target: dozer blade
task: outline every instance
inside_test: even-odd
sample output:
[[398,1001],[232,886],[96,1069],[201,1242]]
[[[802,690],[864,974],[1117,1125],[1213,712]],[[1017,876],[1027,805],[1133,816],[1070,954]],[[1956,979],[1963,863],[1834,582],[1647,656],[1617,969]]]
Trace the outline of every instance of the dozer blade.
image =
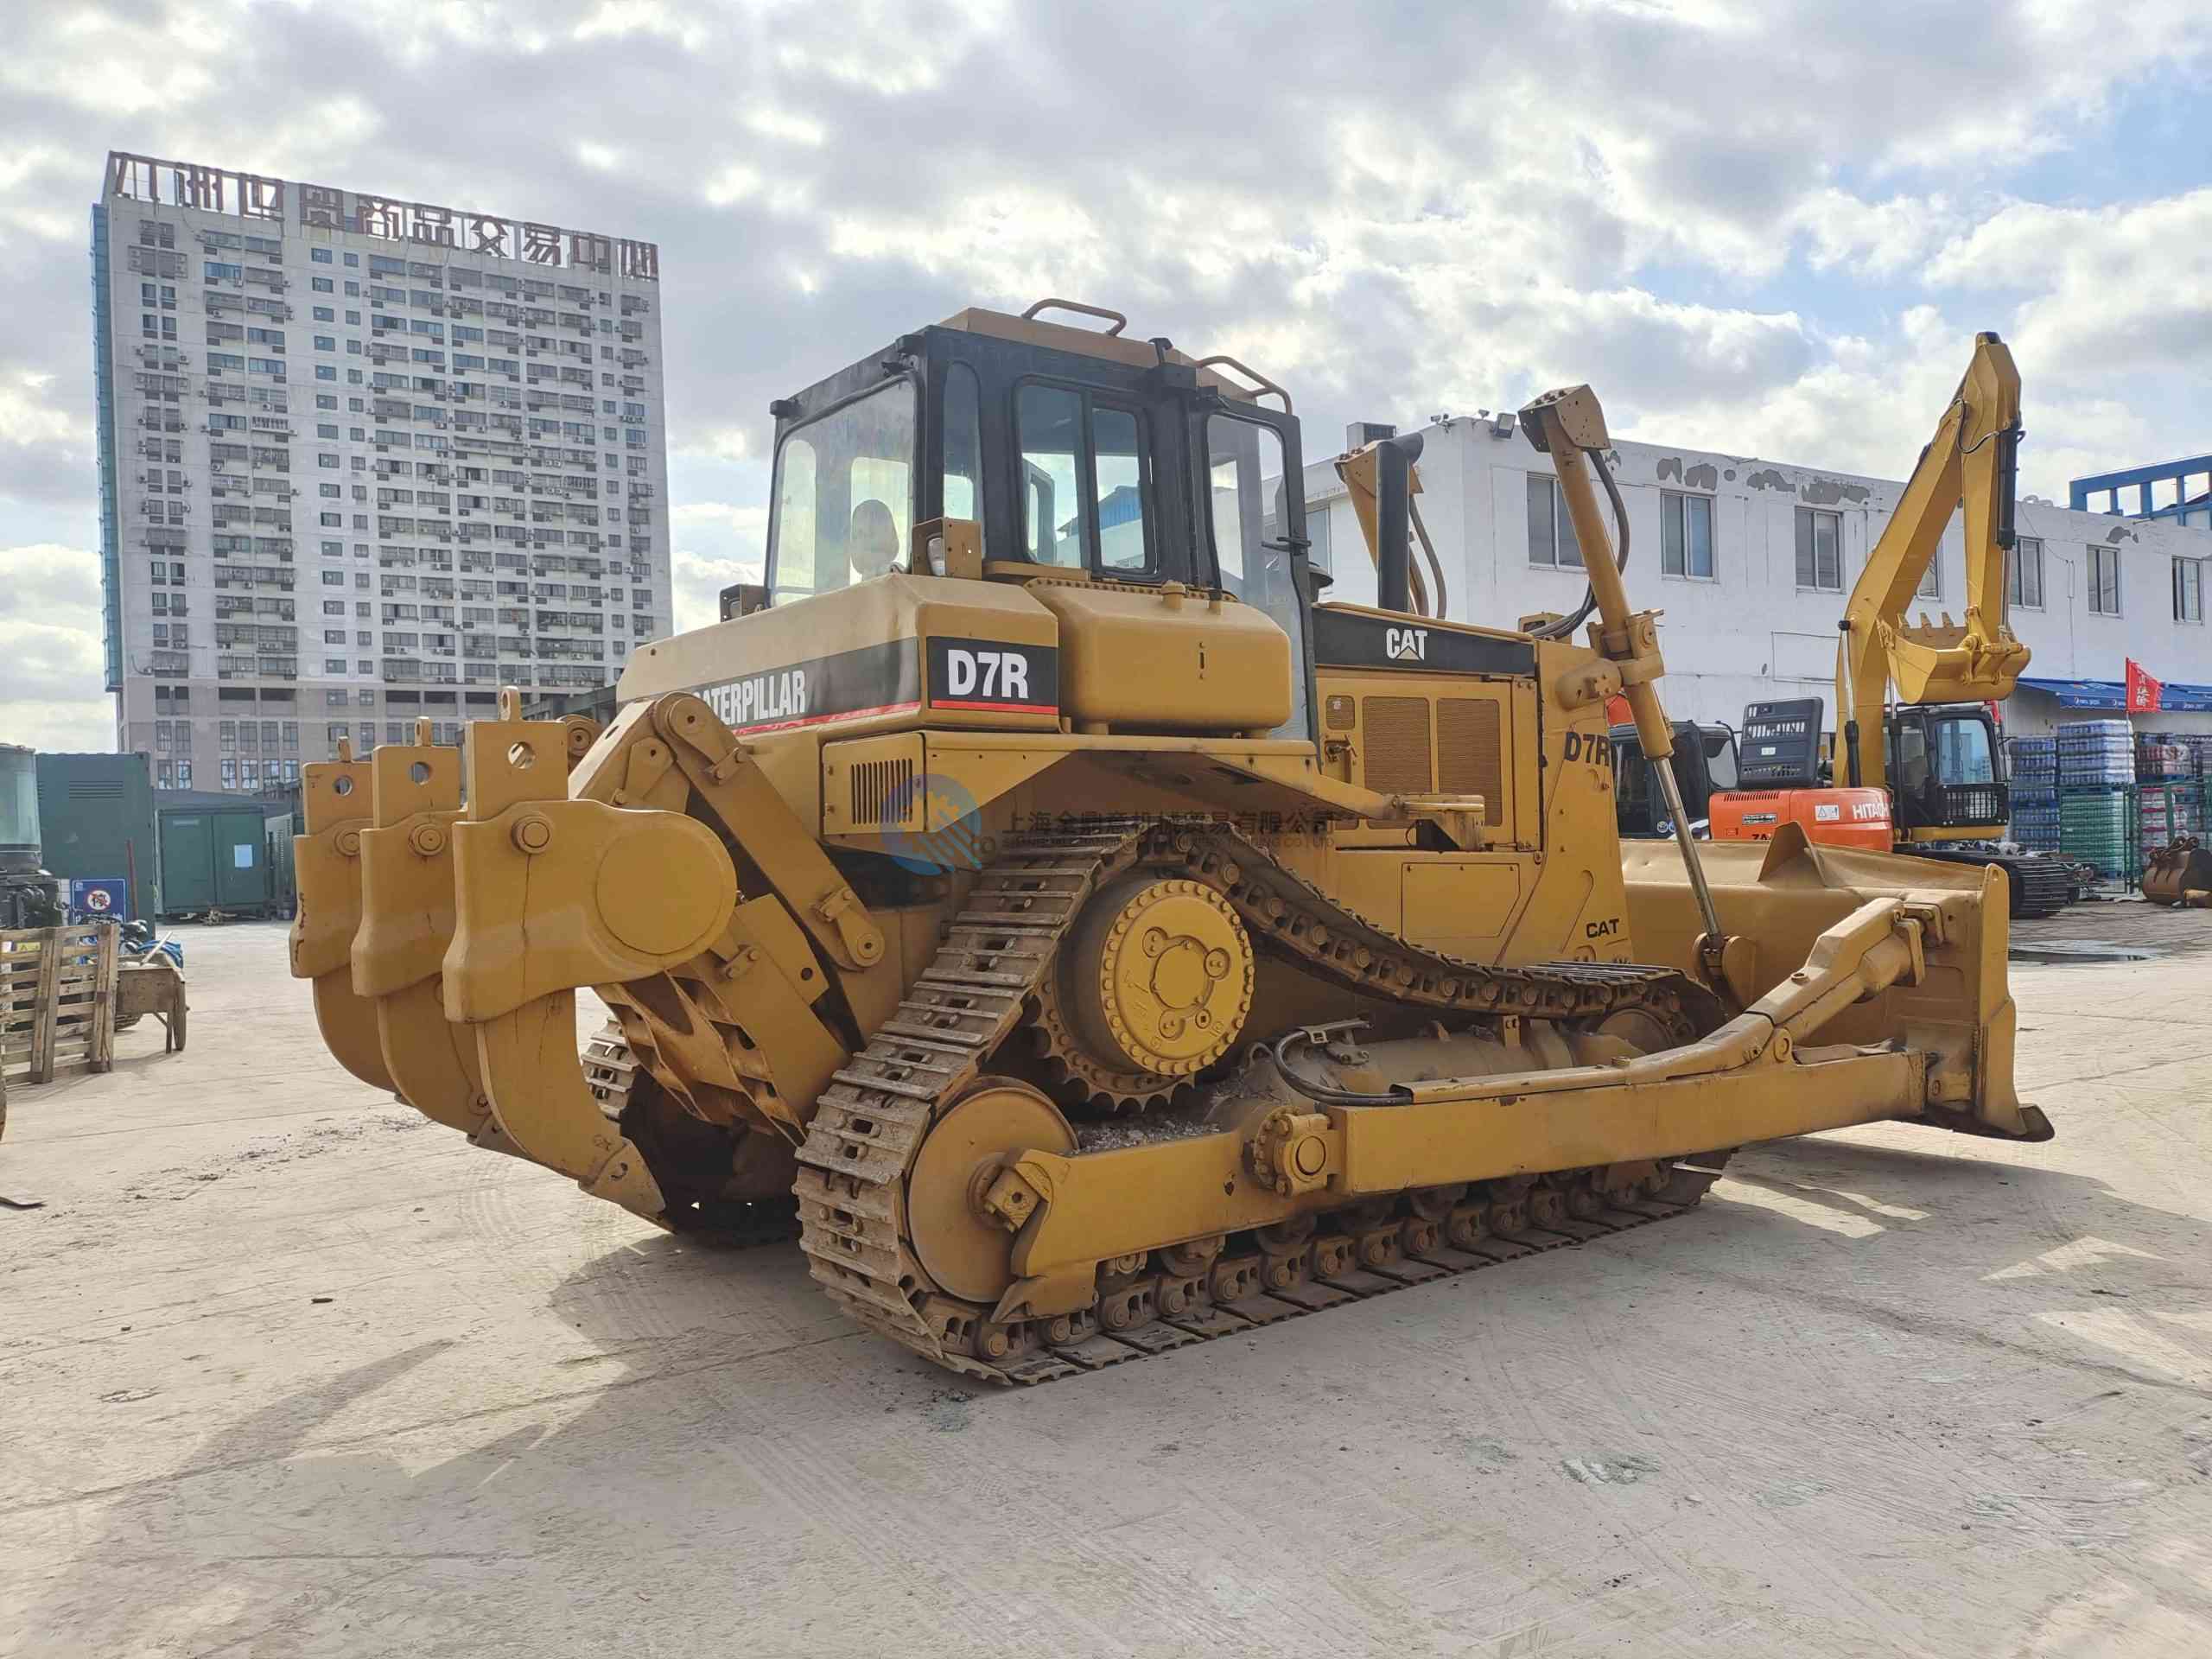
[[328,1050],[352,1075],[385,1092],[396,1088],[384,1061],[374,1004],[354,991],[349,955],[362,914],[360,846],[362,835],[371,825],[371,766],[352,759],[350,741],[340,739],[339,760],[302,767],[303,834],[294,838],[298,904],[289,941],[292,976],[311,981],[318,1026]]
[[588,1086],[578,1052],[574,991],[580,986],[615,986],[666,970],[698,956],[726,934],[737,901],[736,873],[718,836],[679,811],[620,807],[568,795],[569,727],[518,719],[518,697],[503,692],[500,719],[469,726],[465,760],[467,806],[451,828],[455,925],[442,964],[442,989],[447,1018],[471,1029],[485,1096],[499,1128],[524,1155],[570,1176],[589,1191],[666,1225],[665,1200],[639,1150],[604,1114]]
[[442,964],[453,932],[454,901],[450,833],[461,805],[461,755],[457,750],[432,746],[427,721],[418,722],[415,745],[381,745],[372,756],[373,823],[359,834],[362,919],[353,942],[351,959],[353,991],[373,1005],[381,1056],[397,1093],[427,1117],[504,1149],[512,1150],[492,1120],[472,1032],[447,1020],[442,1001]]
[[[1869,901],[1898,898],[1923,914],[1929,972],[1914,982],[1893,984],[1832,1018],[1823,1039],[1869,1045],[1898,1038],[1930,1054],[1929,1098],[1951,1128],[2026,1139],[2049,1139],[2050,1126],[2039,1109],[2018,1102],[2012,1064],[2018,1014],[2008,987],[2009,888],[2002,870],[1809,842],[1801,825],[1788,823],[1766,842],[1714,842],[1703,845],[1704,868],[1726,932],[1751,950],[1745,976],[1754,996],[1769,995],[1803,965],[1825,933]],[[1695,972],[1701,923],[1678,859],[1667,843],[1622,842],[1630,931],[1638,959]]]

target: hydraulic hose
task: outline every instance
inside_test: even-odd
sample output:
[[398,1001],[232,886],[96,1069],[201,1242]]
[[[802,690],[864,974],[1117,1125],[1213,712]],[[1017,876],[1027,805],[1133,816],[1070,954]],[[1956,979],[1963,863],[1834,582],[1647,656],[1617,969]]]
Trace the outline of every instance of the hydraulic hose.
[[[1617,569],[1624,572],[1630,558],[1630,531],[1624,499],[1599,451],[1593,448],[1586,451],[1592,458],[1592,468],[1600,481],[1611,502],[1618,531]],[[1595,591],[1586,584],[1584,599],[1577,611],[1549,625],[1530,630],[1534,637],[1552,639],[1569,639],[1596,608]]]

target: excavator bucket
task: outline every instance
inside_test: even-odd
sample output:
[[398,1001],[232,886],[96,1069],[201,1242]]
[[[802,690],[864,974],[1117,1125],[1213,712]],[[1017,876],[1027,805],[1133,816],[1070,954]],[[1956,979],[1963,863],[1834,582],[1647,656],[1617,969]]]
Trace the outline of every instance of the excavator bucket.
[[372,827],[372,770],[368,762],[353,760],[350,742],[340,739],[338,760],[302,767],[303,834],[295,838],[295,862],[299,897],[289,941],[292,976],[311,981],[317,1023],[329,1051],[350,1073],[379,1090],[391,1092],[396,1086],[385,1062],[374,1003],[354,990],[350,958],[353,943],[362,918],[361,844],[364,833]]
[[2029,647],[2006,632],[1993,639],[1956,622],[1946,613],[1934,624],[1923,616],[1917,624],[1904,624],[1885,634],[1890,676],[1898,702],[1910,704],[2002,700],[2010,696],[2030,658]]
[[2140,886],[2145,901],[2168,906],[2212,907],[2212,853],[2193,836],[2184,836],[2150,855]]

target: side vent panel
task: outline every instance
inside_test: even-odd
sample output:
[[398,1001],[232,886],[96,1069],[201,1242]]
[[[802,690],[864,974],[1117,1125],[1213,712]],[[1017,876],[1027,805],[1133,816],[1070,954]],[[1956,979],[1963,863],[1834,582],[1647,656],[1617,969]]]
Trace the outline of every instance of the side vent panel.
[[1421,794],[1433,791],[1430,703],[1427,698],[1369,696],[1361,701],[1364,741],[1364,781],[1367,788],[1383,792]]
[[[901,757],[887,760],[857,762],[850,767],[850,821],[855,829],[908,827],[903,820],[912,815],[916,804],[912,798],[914,764],[911,759]],[[899,821],[895,825],[886,823],[887,814],[895,814]]]
[[1446,795],[1478,795],[1484,800],[1484,822],[1495,827],[1503,822],[1503,776],[1501,703],[1491,699],[1446,697],[1438,702],[1440,790]]

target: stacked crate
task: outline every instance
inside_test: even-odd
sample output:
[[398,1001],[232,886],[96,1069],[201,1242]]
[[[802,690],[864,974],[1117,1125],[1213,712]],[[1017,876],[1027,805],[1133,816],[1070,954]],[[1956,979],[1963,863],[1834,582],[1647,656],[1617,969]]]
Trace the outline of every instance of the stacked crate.
[[2137,747],[2141,843],[2145,855],[2167,847],[2180,836],[2202,836],[2205,824],[2203,790],[2204,762],[2212,753],[2212,736],[2168,731],[2143,733]]
[[2063,855],[2093,867],[2102,880],[2129,880],[2141,863],[2135,808],[2137,742],[2129,721],[2107,719],[2067,722],[2058,726],[2056,741],[2057,783],[2059,792],[2059,846]]
[[2129,722],[2123,718],[2063,722],[2057,728],[2056,742],[2059,785],[2068,788],[2097,785],[2126,785],[2137,782],[2135,736]]
[[2009,834],[2014,842],[2026,849],[2056,854],[2060,849],[2060,816],[2056,768],[2056,740],[2050,736],[2023,736],[2010,740],[2012,814]]
[[2136,751],[2136,780],[2145,783],[2177,780],[2195,775],[2195,754],[2182,734],[2171,732],[2145,732],[2138,737]]
[[6,1084],[51,1082],[60,1071],[79,1069],[105,1072],[111,1065],[114,990],[118,971],[118,924],[105,922],[54,928],[0,931],[0,1077]]

